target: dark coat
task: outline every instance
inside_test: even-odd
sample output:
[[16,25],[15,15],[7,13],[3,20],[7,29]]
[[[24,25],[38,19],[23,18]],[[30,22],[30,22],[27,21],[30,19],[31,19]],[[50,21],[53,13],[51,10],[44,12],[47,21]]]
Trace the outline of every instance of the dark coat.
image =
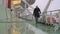
[[33,15],[35,17],[40,17],[41,12],[39,8],[37,6],[34,10]]

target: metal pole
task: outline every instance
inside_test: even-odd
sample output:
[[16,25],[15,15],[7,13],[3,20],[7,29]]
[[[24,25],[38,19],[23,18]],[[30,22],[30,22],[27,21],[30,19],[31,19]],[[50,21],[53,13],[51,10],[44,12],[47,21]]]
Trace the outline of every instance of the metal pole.
[[60,23],[60,11],[58,12],[59,16],[59,25]]
[[47,8],[48,9],[50,4],[52,0],[49,0],[43,12],[43,21],[45,22],[47,12]]
[[[6,5],[7,0],[2,1],[5,2],[3,3],[5,8],[5,12],[6,12],[6,18],[8,22],[8,14],[7,14],[7,7],[6,7],[7,5]],[[5,3],[5,4],[4,3]]]
[[52,12],[50,12],[50,24],[53,24],[52,19]]

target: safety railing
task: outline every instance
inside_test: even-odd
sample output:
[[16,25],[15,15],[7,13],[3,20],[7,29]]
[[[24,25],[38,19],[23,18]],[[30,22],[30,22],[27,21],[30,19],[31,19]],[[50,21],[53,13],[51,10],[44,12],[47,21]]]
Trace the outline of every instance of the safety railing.
[[[57,20],[55,18],[53,18],[53,15],[54,17],[59,16],[58,18],[60,19],[60,15],[59,14],[60,14],[60,9],[57,10],[49,11],[47,13],[50,13],[50,23],[53,24],[53,19]],[[46,17],[46,21],[47,21],[47,17]],[[58,14],[56,15],[56,14]],[[55,12],[56,12],[56,13]],[[54,14],[55,13],[55,14]]]

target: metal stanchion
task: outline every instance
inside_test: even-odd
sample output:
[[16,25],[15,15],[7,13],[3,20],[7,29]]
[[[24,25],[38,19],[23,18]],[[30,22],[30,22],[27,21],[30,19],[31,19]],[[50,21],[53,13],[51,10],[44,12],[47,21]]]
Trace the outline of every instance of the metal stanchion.
[[59,15],[59,29],[60,27],[60,9],[58,13]]
[[12,18],[13,20],[12,15],[12,11],[14,10],[10,9],[10,21],[13,22],[13,21]]
[[5,6],[6,17],[7,22],[8,20],[7,8]]
[[50,12],[50,24],[53,24],[52,19],[52,12]]

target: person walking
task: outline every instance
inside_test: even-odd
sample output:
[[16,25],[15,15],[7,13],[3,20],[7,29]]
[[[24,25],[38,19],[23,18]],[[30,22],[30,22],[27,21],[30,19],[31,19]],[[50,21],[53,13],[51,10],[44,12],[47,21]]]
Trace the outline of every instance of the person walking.
[[41,11],[37,5],[35,9],[34,7],[33,16],[35,17],[36,23],[37,25],[38,21],[38,18],[40,18]]

